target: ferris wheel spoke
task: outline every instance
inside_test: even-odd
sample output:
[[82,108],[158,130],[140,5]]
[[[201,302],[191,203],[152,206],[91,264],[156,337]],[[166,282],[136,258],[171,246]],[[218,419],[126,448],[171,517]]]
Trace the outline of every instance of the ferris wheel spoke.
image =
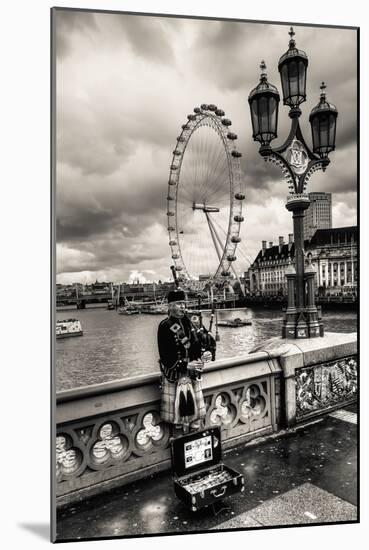
[[229,165],[226,159],[222,159],[222,162],[218,162],[217,167],[216,165],[216,170],[214,170],[214,177],[215,183],[217,186],[219,182],[222,177],[226,174],[228,175],[230,171]]
[[224,190],[219,190],[218,193],[213,193],[207,197],[207,202],[209,205],[216,206],[220,209],[221,213],[225,211],[225,209],[229,209],[229,202],[230,196],[229,192],[225,194]]
[[229,169],[228,164],[227,164],[223,161],[217,168],[213,170],[212,179],[212,183],[210,187],[210,191],[213,191],[223,185],[224,185],[225,181],[229,180]]
[[214,172],[214,177],[213,188],[217,189],[218,188],[224,185],[225,181],[229,180],[230,170],[228,162],[224,159],[223,160],[222,164],[220,164],[218,169]]
[[206,159],[205,168],[205,175],[203,184],[208,188],[209,184],[209,178],[212,166],[211,165],[214,152],[214,147],[215,147],[212,133],[210,137],[209,135],[209,153]]
[[212,171],[211,175],[212,183],[213,185],[215,180],[217,179],[217,175],[221,172],[228,169],[227,163],[225,158],[224,157],[224,151],[221,151],[221,148],[219,147],[216,152],[216,156],[212,161],[211,167],[212,165]]
[[224,175],[224,177],[220,183],[213,189],[209,192],[209,201],[216,202],[221,202],[226,196],[228,200],[228,205],[229,203],[229,195],[230,197],[229,188],[225,190],[225,185],[226,175]]
[[199,175],[195,189],[200,196],[203,184],[204,186],[205,168],[206,150],[205,141],[204,137],[205,127],[200,125],[196,133],[198,135],[193,136],[195,144],[198,145],[198,150],[199,152],[196,160],[197,161],[196,168]]
[[[206,176],[205,182],[204,182],[207,188],[211,188],[215,171],[215,166],[217,158],[219,159],[221,151],[220,146],[219,139],[219,135],[218,137],[215,131],[212,137],[212,147],[209,153]],[[215,144],[215,140],[217,141]]]
[[207,161],[208,157],[207,146],[207,142],[205,133],[206,131],[205,127],[201,127],[201,142],[202,146],[201,151],[201,155],[199,158],[199,172],[200,170],[199,186],[197,190],[199,196],[203,196],[204,189],[206,189],[206,179]]

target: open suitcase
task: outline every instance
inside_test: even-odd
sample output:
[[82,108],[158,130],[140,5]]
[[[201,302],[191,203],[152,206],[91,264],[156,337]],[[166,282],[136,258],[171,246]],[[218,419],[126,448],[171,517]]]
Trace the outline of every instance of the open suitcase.
[[171,454],[174,489],[177,496],[183,503],[193,511],[206,506],[211,505],[224,498],[244,491],[244,478],[242,474],[225,465],[222,461],[221,430],[219,426],[208,428],[179,437],[171,441]]

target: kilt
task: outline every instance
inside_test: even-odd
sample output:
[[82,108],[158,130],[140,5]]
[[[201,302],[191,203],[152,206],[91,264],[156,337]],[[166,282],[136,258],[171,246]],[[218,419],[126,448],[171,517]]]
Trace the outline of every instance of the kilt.
[[188,424],[191,422],[204,418],[206,413],[204,400],[202,390],[202,384],[200,380],[191,380],[193,390],[195,399],[195,408],[196,414],[185,418],[188,422],[178,421],[175,412],[175,406],[177,382],[170,382],[162,375],[162,388],[161,403],[160,416],[163,421],[174,424]]

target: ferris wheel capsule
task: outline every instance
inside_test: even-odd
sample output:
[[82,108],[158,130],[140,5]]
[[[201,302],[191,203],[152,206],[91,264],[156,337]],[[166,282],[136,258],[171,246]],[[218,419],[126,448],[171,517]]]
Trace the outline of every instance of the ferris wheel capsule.
[[231,132],[227,133],[227,138],[231,140],[234,140],[238,139],[238,138],[237,134],[233,133],[234,132]]
[[171,166],[171,170],[172,170],[176,171],[178,168],[178,166],[173,164]]
[[243,216],[235,215],[234,217],[234,221],[238,222],[240,223],[244,221],[244,217]]
[[241,238],[238,236],[233,236],[232,235],[231,240],[233,243],[237,243],[241,242]]
[[206,104],[202,104],[201,107],[202,110],[208,110],[208,105]]
[[214,111],[214,113],[217,109],[217,106],[213,104],[209,104],[208,107],[208,108],[210,111]]
[[175,149],[173,152],[173,155],[178,156],[180,156],[182,154],[179,150]]
[[189,121],[195,120],[196,119],[196,115],[192,114],[188,114],[187,117]]
[[167,214],[168,217],[172,217],[176,214],[172,211],[168,211]]
[[178,136],[177,139],[177,141],[181,143],[185,142],[185,138],[182,136]]
[[188,128],[187,124],[188,123],[184,124],[181,126],[183,130],[187,129]]
[[230,271],[226,270],[225,270],[221,272],[221,275],[224,277],[229,277],[230,275]]
[[225,126],[230,126],[232,124],[231,120],[224,118],[226,119],[222,119],[222,124]]
[[168,201],[173,201],[174,199],[174,197],[170,195],[168,195],[167,198]]
[[235,150],[234,149],[231,153],[233,157],[238,158],[242,157],[242,153],[238,152],[240,151]]
[[231,262],[235,261],[236,260],[236,256],[234,255],[228,255],[227,258],[228,261]]
[[241,201],[245,199],[245,195],[242,193],[237,193],[236,192],[235,197],[237,200],[241,200]]
[[169,240],[169,245],[172,246],[176,246],[177,244],[178,243],[174,240],[170,241]]
[[199,107],[195,107],[197,108],[194,108],[194,112],[198,114],[201,113],[201,109]]
[[174,232],[175,231],[175,227],[173,226],[168,226],[168,232]]
[[220,117],[221,117],[225,115],[225,112],[221,109],[216,109],[215,114]]

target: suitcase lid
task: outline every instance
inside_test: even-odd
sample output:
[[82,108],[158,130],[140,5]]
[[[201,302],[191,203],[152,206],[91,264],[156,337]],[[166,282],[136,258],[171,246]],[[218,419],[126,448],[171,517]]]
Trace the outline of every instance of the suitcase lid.
[[220,426],[214,426],[176,438],[171,441],[171,448],[172,470],[178,477],[193,473],[206,467],[211,467],[219,463],[222,457],[221,438],[221,433]]

